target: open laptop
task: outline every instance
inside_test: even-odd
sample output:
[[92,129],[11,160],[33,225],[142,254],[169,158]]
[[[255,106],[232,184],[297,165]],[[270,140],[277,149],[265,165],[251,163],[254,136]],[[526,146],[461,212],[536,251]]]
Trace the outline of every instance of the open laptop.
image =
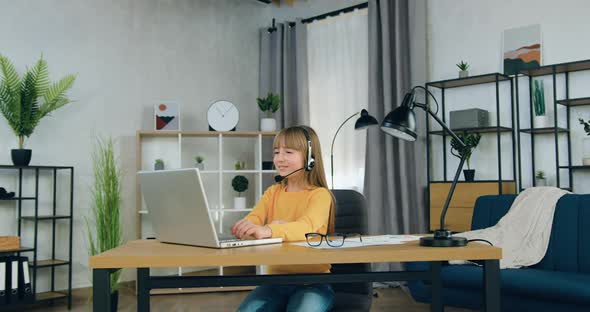
[[183,169],[152,171],[142,171],[138,172],[143,197],[152,222],[156,238],[161,242],[217,248],[226,248],[277,243],[281,243],[283,238],[277,238],[242,240],[236,238],[227,233],[226,237],[222,237],[217,233],[210,213],[207,199],[199,170],[195,168]]

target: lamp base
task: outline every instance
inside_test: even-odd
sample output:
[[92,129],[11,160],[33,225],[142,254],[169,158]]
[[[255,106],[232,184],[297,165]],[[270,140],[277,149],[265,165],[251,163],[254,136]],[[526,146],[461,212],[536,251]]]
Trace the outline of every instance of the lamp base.
[[430,236],[428,237],[424,237],[420,238],[420,246],[437,247],[461,247],[467,245],[467,239],[462,237],[449,237],[439,238]]

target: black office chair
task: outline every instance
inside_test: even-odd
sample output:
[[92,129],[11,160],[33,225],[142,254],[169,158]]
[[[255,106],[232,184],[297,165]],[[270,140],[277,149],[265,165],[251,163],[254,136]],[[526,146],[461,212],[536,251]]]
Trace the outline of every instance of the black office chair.
[[[342,233],[352,233],[367,234],[367,228],[366,203],[363,195],[353,190],[332,190],[336,200],[335,223],[335,231]],[[351,311],[369,311],[372,303],[372,283],[339,283],[331,284],[335,293],[335,299],[332,311],[336,312]],[[371,271],[370,264],[357,263],[359,264],[333,264],[331,271],[334,273],[357,272],[367,272]]]

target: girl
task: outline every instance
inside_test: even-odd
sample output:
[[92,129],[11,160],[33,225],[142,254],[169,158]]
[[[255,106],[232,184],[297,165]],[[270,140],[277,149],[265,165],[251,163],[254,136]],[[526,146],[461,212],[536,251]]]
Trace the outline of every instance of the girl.
[[[285,242],[306,240],[305,233],[314,232],[325,234],[334,230],[334,199],[327,187],[319,140],[314,130],[304,126],[295,126],[281,130],[274,140],[273,146],[274,152],[273,163],[280,176],[280,182],[268,188],[252,212],[232,226],[232,234],[238,238],[252,236],[257,239],[273,237],[282,237]],[[312,285],[269,285],[259,286],[250,293],[237,310],[241,312],[261,311],[329,311],[333,305],[334,293],[329,284],[314,284]],[[269,274],[330,273],[330,264],[312,265],[269,266]]]

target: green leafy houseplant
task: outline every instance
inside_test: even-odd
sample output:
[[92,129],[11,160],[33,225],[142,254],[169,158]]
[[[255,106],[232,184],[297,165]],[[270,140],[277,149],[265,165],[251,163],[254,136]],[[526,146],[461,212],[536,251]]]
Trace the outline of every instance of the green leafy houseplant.
[[0,81],[0,111],[7,121],[9,125],[17,136],[19,141],[19,149],[23,149],[25,137],[30,137],[38,123],[43,117],[47,116],[53,111],[62,107],[71,102],[64,94],[72,87],[75,80],[75,75],[67,75],[57,82],[51,83],[49,79],[47,62],[41,57],[32,68],[27,69],[27,70],[21,79],[10,60],[4,56],[0,55],[0,70],[2,74],[2,81]]
[[200,156],[196,156],[195,159],[195,161],[199,164],[200,164],[204,161],[204,157]]
[[535,178],[538,179],[545,179],[545,172],[541,170],[540,170],[536,172]]
[[234,191],[238,192],[238,196],[241,196],[241,193],[246,191],[248,188],[249,181],[246,177],[241,175],[236,175],[232,180],[232,186],[234,190]]
[[590,119],[589,121],[585,121],[581,118],[579,118],[579,122],[582,126],[583,124],[584,131],[585,131],[587,136],[590,136]]
[[[94,184],[92,188],[92,201],[91,218],[85,218],[87,228],[90,251],[90,255],[95,255],[117,247],[121,245],[123,241],[122,236],[122,230],[120,218],[121,202],[121,172],[116,162],[113,143],[111,139],[105,140],[97,139],[97,143],[93,155]],[[121,272],[120,270],[111,274],[110,284],[112,292],[114,293],[120,288],[118,283]]]
[[259,107],[261,111],[266,113],[268,118],[271,118],[272,114],[276,112],[279,108],[280,104],[280,99],[279,95],[274,94],[271,92],[269,92],[266,98],[257,98],[257,102]]
[[459,142],[454,138],[451,139],[451,153],[460,159],[464,156],[466,157],[466,161],[468,169],[470,169],[470,158],[474,150],[480,142],[481,136],[479,133],[475,133],[471,134],[463,133],[465,134],[457,134],[457,137],[463,141],[466,147],[461,146]]
[[245,162],[243,161],[237,161],[234,166],[235,170],[244,170],[245,168]]
[[464,71],[468,70],[468,69],[470,65],[466,62],[462,61],[459,63],[455,65],[462,71]]

